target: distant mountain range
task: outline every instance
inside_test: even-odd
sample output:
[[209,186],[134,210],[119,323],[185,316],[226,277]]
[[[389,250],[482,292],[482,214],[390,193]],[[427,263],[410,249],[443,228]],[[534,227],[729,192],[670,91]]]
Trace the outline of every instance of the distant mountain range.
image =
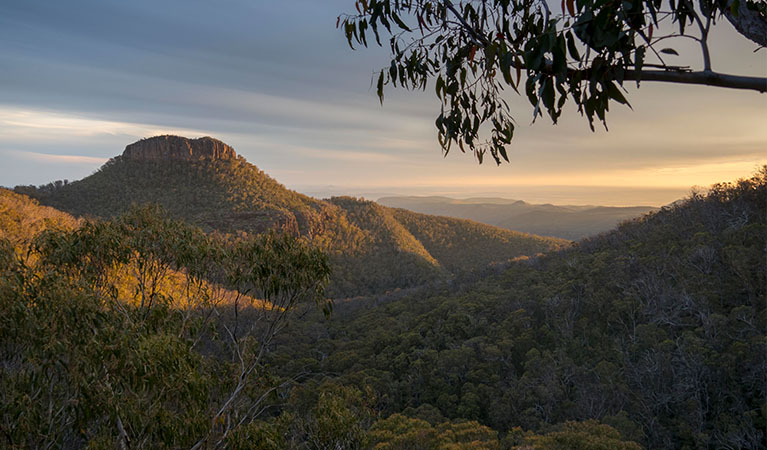
[[541,204],[532,204],[519,200],[499,198],[478,198],[458,199],[436,196],[422,197],[412,196],[386,197],[378,199],[378,203],[390,207],[406,209],[420,213],[468,219],[512,230],[573,240],[577,240],[612,229],[620,222],[638,217],[659,209],[651,206],[613,207],[587,205],[581,206]]
[[348,197],[335,197],[325,200],[314,199],[286,188],[240,156],[229,146],[213,138],[188,139],[176,136],[157,136],[128,145],[122,155],[112,158],[93,175],[71,183],[57,182],[42,186],[16,186],[15,191],[37,199],[41,203],[77,216],[112,217],[128,210],[132,204],[156,203],[162,206],[173,216],[199,226],[207,231],[236,234],[280,230],[304,236],[331,254],[334,271],[330,292],[336,296],[364,295],[411,287],[449,278],[457,274],[482,270],[489,265],[523,256],[530,256],[568,245],[567,241],[508,230],[466,220],[436,217],[385,207],[374,202]]

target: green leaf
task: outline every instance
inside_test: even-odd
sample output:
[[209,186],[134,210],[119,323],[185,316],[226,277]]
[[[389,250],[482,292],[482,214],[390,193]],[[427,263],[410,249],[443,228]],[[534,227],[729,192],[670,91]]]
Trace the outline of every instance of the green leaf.
[[553,60],[553,70],[555,74],[559,77],[565,77],[567,73],[566,46],[565,39],[561,36],[559,36],[556,41],[556,43],[552,50]]
[[739,13],[740,0],[734,0],[730,5],[730,12],[733,16],[738,17]]

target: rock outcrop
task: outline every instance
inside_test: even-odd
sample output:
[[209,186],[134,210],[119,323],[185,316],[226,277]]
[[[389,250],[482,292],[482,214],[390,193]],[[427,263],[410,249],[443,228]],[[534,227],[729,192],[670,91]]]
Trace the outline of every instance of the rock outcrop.
[[121,156],[126,159],[141,160],[217,160],[236,159],[237,155],[233,148],[218,140],[210,137],[203,137],[195,139],[189,139],[184,137],[169,135],[164,135],[144,139],[128,145]]

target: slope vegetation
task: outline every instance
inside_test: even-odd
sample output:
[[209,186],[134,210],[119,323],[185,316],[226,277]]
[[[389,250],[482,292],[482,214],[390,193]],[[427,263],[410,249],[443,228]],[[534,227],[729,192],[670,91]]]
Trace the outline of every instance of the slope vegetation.
[[[444,268],[451,272],[465,272],[477,267],[482,267],[493,261],[505,261],[511,257],[532,256],[540,253],[541,248],[549,246],[553,248],[564,247],[569,243],[565,239],[548,238],[515,231],[511,231],[467,220],[415,213],[404,209],[394,209],[391,214],[441,263]],[[508,253],[508,247],[517,250],[513,255]]]
[[71,229],[76,227],[79,221],[70,215],[51,207],[41,206],[39,202],[26,196],[15,193],[7,189],[0,188],[0,239],[6,238],[13,246],[31,242],[32,238],[41,231],[51,228],[64,229]]
[[698,195],[565,250],[511,265],[503,274],[449,290],[418,294],[366,309],[338,310],[344,319],[331,322],[327,341],[319,343],[324,359],[316,358],[316,341],[297,333],[281,364],[295,368],[293,361],[326,373],[338,373],[337,382],[374,389],[384,414],[403,414],[429,421],[476,420],[514,441],[522,428],[542,433],[572,421],[598,420],[617,429],[624,438],[642,443],[649,448],[766,448],[764,399],[767,394],[767,258],[767,167],[750,179],[714,186],[707,195]]

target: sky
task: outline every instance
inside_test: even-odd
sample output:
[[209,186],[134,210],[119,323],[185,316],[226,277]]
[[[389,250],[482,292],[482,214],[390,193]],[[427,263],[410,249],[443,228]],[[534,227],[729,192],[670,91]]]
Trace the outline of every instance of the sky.
[[[177,134],[189,137],[212,136],[233,146],[238,153],[288,187],[313,196],[352,195],[374,199],[386,195],[446,195],[456,197],[492,196],[561,204],[664,205],[688,194],[691,188],[748,176],[767,161],[767,96],[755,92],[646,82],[639,90],[626,84],[633,109],[614,107],[608,117],[609,132],[599,128],[594,133],[572,107],[555,127],[544,118],[531,123],[532,111],[525,97],[509,96],[518,126],[509,154],[512,163],[497,166],[490,160],[479,166],[471,155],[455,150],[444,157],[437,142],[434,121],[440,109],[432,88],[424,92],[388,91],[382,107],[370,85],[375,70],[388,65],[387,51],[376,48],[351,50],[335,25],[338,14],[354,10],[354,0],[67,0],[3,0],[0,4],[0,186],[42,184],[59,179],[79,180],[138,139],[160,134]],[[711,39],[714,69],[724,72],[764,76],[767,72],[767,51],[737,36],[726,22],[716,27]],[[700,67],[696,48],[680,44],[680,63]]]

